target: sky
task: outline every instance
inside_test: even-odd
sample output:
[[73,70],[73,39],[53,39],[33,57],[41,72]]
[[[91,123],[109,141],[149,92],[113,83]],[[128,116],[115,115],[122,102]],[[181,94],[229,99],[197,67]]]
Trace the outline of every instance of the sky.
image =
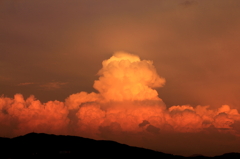
[[218,155],[228,152],[240,152],[240,83],[239,64],[240,18],[240,1],[234,0],[143,0],[105,0],[99,1],[93,0],[0,0],[0,137],[13,137],[31,132],[39,132],[68,135],[74,135],[98,139],[106,139],[169,153],[188,156],[193,154]]

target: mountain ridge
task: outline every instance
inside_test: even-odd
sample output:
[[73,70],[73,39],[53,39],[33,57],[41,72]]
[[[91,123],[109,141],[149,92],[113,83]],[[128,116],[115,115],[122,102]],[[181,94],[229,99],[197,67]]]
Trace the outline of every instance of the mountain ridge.
[[122,158],[177,158],[175,159],[182,158],[240,158],[240,153],[230,153],[224,154],[220,156],[210,157],[199,155],[193,155],[189,157],[186,157],[178,155],[174,155],[156,151],[148,149],[131,146],[113,141],[107,140],[96,140],[82,137],[65,135],[59,135],[40,133],[30,133],[25,135],[12,138],[6,138],[0,137],[0,143],[5,146],[0,150],[0,158],[6,159],[9,158],[13,159],[20,158],[38,159],[45,158],[52,158],[73,159],[78,158],[81,156],[85,156],[89,158],[110,158],[108,159]]

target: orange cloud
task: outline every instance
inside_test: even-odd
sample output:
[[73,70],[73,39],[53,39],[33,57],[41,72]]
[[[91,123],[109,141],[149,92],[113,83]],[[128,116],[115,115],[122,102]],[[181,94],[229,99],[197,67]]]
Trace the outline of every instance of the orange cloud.
[[[0,97],[0,128],[5,130],[0,132],[0,136],[15,136],[31,132],[40,132],[60,134],[71,134],[100,139],[102,138],[119,139],[123,141],[127,138],[135,138],[134,142],[140,141],[145,137],[160,137],[164,134],[185,133],[201,133],[205,134],[212,133],[216,133],[229,134],[238,137],[240,136],[240,115],[237,109],[233,109],[227,105],[223,105],[217,109],[213,109],[209,106],[200,106],[194,107],[189,105],[175,106],[167,108],[162,100],[158,96],[158,92],[153,88],[162,87],[165,83],[165,79],[158,75],[152,61],[146,60],[141,60],[138,56],[124,52],[117,52],[107,60],[103,60],[102,68],[99,72],[100,78],[95,81],[93,87],[100,93],[94,93],[80,92],[69,96],[64,102],[56,101],[50,101],[46,103],[42,103],[31,96],[25,100],[21,94],[16,94],[14,98]],[[56,82],[52,82],[41,86],[48,89],[58,89],[67,83]]]
[[55,101],[50,101],[46,103],[42,104],[40,101],[35,99],[34,96],[31,96],[25,100],[24,100],[22,95],[20,94],[16,94],[13,99],[7,98],[1,98],[1,107],[2,112],[0,116],[4,117],[6,121],[1,121],[1,123],[6,123],[4,122],[10,123],[14,122],[15,124],[14,131],[15,135],[24,134],[28,133],[29,132],[39,132],[56,133],[61,130],[62,132],[64,127],[65,128],[69,121],[67,117],[68,113],[68,111],[67,107],[65,107],[63,102]]
[[93,87],[100,92],[101,95],[108,101],[119,101],[132,100],[130,101],[137,100],[147,100],[145,99],[154,100],[159,99],[157,91],[151,88],[162,87],[165,83],[165,79],[160,77],[157,73],[152,61],[146,60],[141,60],[138,56],[124,52],[117,52],[109,59],[102,62],[103,67],[98,73],[100,76],[99,80],[95,80]]

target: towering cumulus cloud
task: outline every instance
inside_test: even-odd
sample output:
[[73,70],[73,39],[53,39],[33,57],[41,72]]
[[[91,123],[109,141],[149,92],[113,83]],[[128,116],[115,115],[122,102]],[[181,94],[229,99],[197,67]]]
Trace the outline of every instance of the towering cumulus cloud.
[[[129,143],[140,146],[144,146],[145,139],[159,139],[158,147],[165,138],[174,138],[176,135],[180,137],[185,135],[185,138],[178,143],[180,145],[188,137],[192,135],[199,136],[222,136],[220,142],[227,139],[232,140],[228,142],[234,143],[233,138],[237,144],[240,139],[240,115],[237,109],[233,109],[227,105],[222,105],[217,109],[213,109],[209,106],[200,106],[195,107],[188,105],[178,105],[167,108],[163,102],[158,96],[157,91],[153,88],[162,87],[165,83],[165,79],[158,75],[152,61],[146,60],[141,60],[138,56],[124,52],[116,52],[113,56],[102,62],[102,67],[98,73],[99,79],[95,81],[93,86],[99,93],[91,92],[93,93],[81,92],[70,95],[64,102],[56,101],[50,101],[46,103],[42,103],[31,96],[25,100],[21,94],[17,94],[12,98],[2,96],[0,99],[0,136],[15,136],[25,134],[33,131],[38,132],[76,135],[100,139],[110,139]],[[169,140],[168,144],[177,143]],[[238,145],[237,149],[240,149],[239,143]]]
[[159,99],[158,96],[157,91],[151,88],[160,87],[164,85],[165,81],[164,79],[159,77],[156,71],[152,61],[145,60],[141,60],[138,56],[131,54],[123,52],[117,52],[109,59],[102,62],[103,68],[99,71],[100,79],[94,82],[94,88],[98,90],[103,97],[108,101],[113,100],[113,101],[138,100],[147,100],[145,99],[154,100]]

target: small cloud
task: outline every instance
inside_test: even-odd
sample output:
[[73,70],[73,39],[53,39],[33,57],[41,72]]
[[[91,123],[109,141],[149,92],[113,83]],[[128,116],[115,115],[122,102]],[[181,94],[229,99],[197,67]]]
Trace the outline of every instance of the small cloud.
[[186,7],[187,7],[191,6],[195,4],[197,4],[197,2],[196,1],[192,1],[186,0],[188,1],[185,1],[179,4]]
[[158,134],[160,130],[160,129],[152,125],[148,125],[148,127],[146,129],[147,131],[154,134]]
[[51,82],[44,84],[40,85],[40,87],[46,90],[54,90],[59,89],[63,86],[67,84],[67,82]]
[[146,125],[150,124],[147,120],[143,120],[143,122],[139,124],[139,127],[144,127]]
[[25,82],[23,83],[19,83],[18,86],[24,86],[36,84],[33,82]]

